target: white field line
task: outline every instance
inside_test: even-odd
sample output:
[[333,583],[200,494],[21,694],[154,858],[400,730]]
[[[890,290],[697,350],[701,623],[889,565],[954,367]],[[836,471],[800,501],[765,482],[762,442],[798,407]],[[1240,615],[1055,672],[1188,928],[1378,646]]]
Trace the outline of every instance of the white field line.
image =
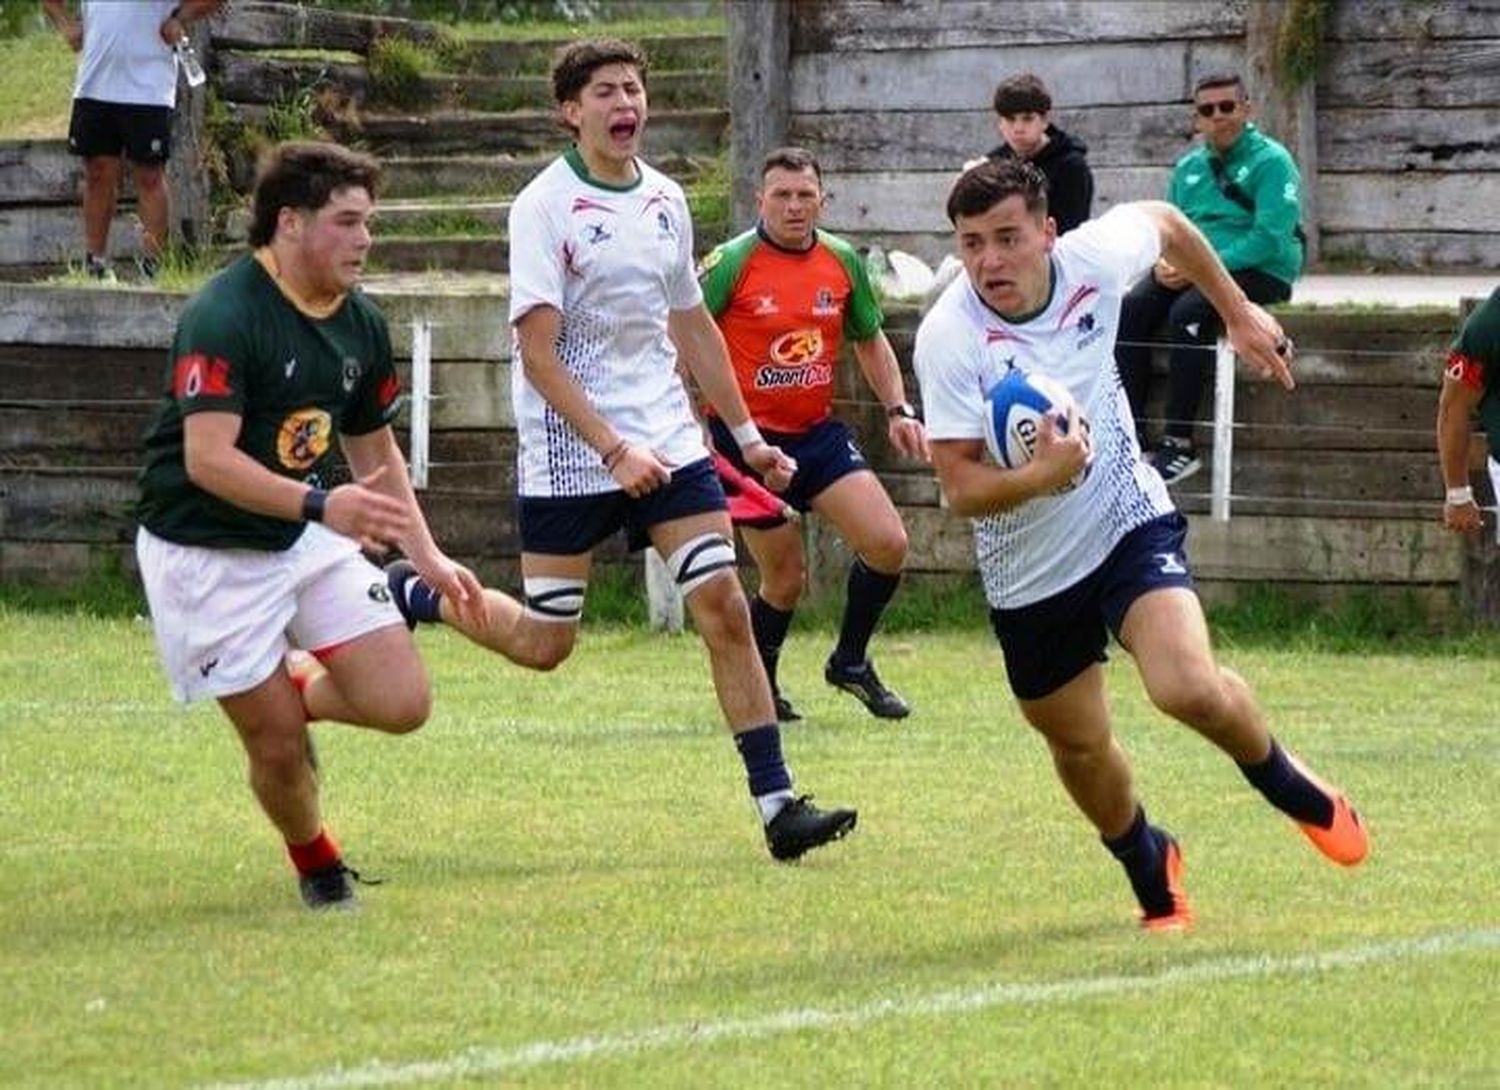
[[1030,1007],[1060,1004],[1104,996],[1150,993],[1189,985],[1283,976],[1305,976],[1375,964],[1421,960],[1478,950],[1500,949],[1500,928],[1458,932],[1279,958],[1265,955],[1215,959],[1147,975],[1086,977],[1034,983],[997,983],[975,989],[891,998],[847,1008],[797,1008],[754,1017],[662,1026],[613,1034],[540,1041],[508,1048],[472,1047],[439,1059],[400,1063],[371,1062],[352,1068],[339,1067],[321,1073],[258,1081],[214,1084],[206,1090],[343,1090],[469,1078],[588,1059],[705,1045],[724,1040],[745,1040],[820,1029],[859,1027],[887,1019],[959,1014],[1004,1007]]

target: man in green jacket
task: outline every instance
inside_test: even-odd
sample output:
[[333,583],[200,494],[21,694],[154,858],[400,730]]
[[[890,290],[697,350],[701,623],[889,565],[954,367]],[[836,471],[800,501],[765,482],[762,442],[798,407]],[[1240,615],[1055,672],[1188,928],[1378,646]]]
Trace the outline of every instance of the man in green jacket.
[[[1300,174],[1288,151],[1249,122],[1252,112],[1240,75],[1227,73],[1201,78],[1194,91],[1195,124],[1204,141],[1176,162],[1166,197],[1202,231],[1249,300],[1261,304],[1288,301],[1305,256],[1300,226]],[[1129,292],[1122,305],[1116,361],[1148,458],[1170,486],[1202,468],[1191,439],[1220,328],[1216,312],[1179,272],[1162,261]],[[1151,377],[1151,343],[1164,318],[1171,347],[1165,429],[1159,444],[1151,445],[1141,425]]]

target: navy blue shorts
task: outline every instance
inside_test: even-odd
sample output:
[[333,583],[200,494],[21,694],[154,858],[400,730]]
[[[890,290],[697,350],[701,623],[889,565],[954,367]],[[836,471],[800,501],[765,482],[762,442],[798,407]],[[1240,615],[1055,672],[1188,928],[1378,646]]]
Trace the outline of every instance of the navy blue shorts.
[[1182,514],[1173,512],[1141,525],[1126,535],[1091,574],[1058,594],[1021,608],[990,610],[991,623],[1003,650],[1010,688],[1018,699],[1037,700],[1057,690],[1096,662],[1105,662],[1108,631],[1118,637],[1128,608],[1145,593],[1165,587],[1194,588],[1184,548],[1188,525]]
[[[762,433],[766,441],[796,460],[798,468],[786,490],[778,495],[799,512],[809,512],[814,498],[844,476],[869,468],[848,427],[838,419],[828,418],[805,432],[795,433],[768,431]],[[718,416],[711,416],[709,424],[714,446],[739,469],[756,481],[762,481],[761,476],[743,462],[738,446],[727,426]]]
[[159,165],[166,162],[170,154],[173,110],[167,107],[109,102],[81,97],[73,102],[68,139],[70,153],[87,158],[105,157],[124,158],[139,165]]
[[634,499],[621,490],[578,497],[519,497],[519,523],[523,552],[548,555],[574,555],[588,552],[622,528],[627,531],[627,546],[632,552],[650,545],[649,527],[695,514],[727,510],[727,500],[711,462],[707,457],[675,470],[669,482],[644,496]]

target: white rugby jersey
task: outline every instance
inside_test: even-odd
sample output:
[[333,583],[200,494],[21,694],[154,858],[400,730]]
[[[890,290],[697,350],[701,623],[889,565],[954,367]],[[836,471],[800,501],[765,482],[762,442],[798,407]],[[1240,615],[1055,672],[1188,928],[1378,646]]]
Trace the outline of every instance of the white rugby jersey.
[[1090,424],[1095,459],[1085,480],[1072,492],[1033,498],[1007,511],[974,519],[978,566],[990,606],[1012,610],[1064,591],[1094,570],[1128,531],[1174,509],[1158,473],[1141,461],[1132,415],[1113,358],[1122,299],[1132,281],[1160,258],[1160,236],[1155,223],[1140,210],[1123,205],[1059,238],[1052,252],[1053,293],[1043,309],[1027,321],[1014,324],[1003,319],[982,301],[964,274],[942,293],[919,327],[914,350],[928,436],[933,440],[982,439],[985,392],[1014,367],[1048,376],[1068,387]]
[[[551,305],[563,316],[557,355],[596,410],[630,443],[651,448],[672,465],[680,466],[709,456],[677,368],[677,354],[668,334],[668,312],[695,308],[703,300],[695,274],[691,221],[683,192],[674,181],[637,158],[639,177],[634,185],[614,188],[591,178],[575,147],[539,173],[517,196],[509,215],[510,261],[510,321],[513,325],[534,306]],[[579,496],[619,490],[597,453],[526,379],[517,343],[513,352],[512,394],[519,439],[518,482],[520,495],[537,497]]]

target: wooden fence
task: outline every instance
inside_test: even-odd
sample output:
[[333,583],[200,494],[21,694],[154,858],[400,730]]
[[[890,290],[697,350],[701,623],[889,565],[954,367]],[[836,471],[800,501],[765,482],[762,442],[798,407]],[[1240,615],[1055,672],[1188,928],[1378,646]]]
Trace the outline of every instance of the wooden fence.
[[[1464,574],[1464,545],[1439,525],[1439,483],[1432,426],[1442,358],[1457,318],[1451,312],[1366,310],[1290,311],[1282,319],[1300,347],[1298,392],[1291,394],[1242,376],[1238,392],[1234,519],[1225,525],[1207,519],[1207,472],[1177,490],[1193,524],[1193,555],[1207,597],[1231,598],[1247,586],[1271,583],[1325,602],[1355,590],[1413,596],[1434,615],[1453,611]],[[102,563],[130,562],[131,505],[142,429],[160,392],[167,346],[181,299],[167,294],[0,284],[0,580],[72,581]],[[435,322],[430,486],[423,498],[440,541],[493,582],[513,583],[519,556],[513,495],[515,442],[509,395],[509,343],[502,296],[377,294],[391,321],[399,359],[409,353],[409,319],[424,315]],[[968,523],[942,509],[930,469],[902,462],[886,445],[883,416],[847,361],[839,375],[840,412],[853,424],[906,519],[912,542],[912,577],[975,585]],[[835,538],[814,518],[808,529],[815,587],[837,586],[847,560]],[[917,315],[898,309],[887,327],[900,359],[909,362]],[[606,563],[624,561],[617,545],[601,557]],[[1476,483],[1488,502],[1488,486],[1476,471]],[[1213,456],[1207,429],[1199,438]]]
[[748,218],[754,166],[768,147],[788,140],[817,149],[832,197],[826,227],[933,259],[948,250],[943,202],[959,164],[999,143],[989,102],[999,78],[1030,70],[1049,84],[1057,124],[1086,141],[1096,181],[1096,213],[1122,200],[1161,197],[1171,165],[1188,147],[1194,129],[1189,106],[1194,80],[1212,70],[1244,72],[1267,129],[1290,146],[1304,172],[1307,225],[1329,259],[1403,266],[1492,267],[1500,238],[1500,4],[1493,0],[1438,4],[1377,0],[1331,4],[1316,82],[1292,89],[1276,72],[1279,33],[1290,6],[1282,0],[1197,4],[1151,0],[1001,4],[967,0],[769,0],[729,6],[733,170],[736,220]]

